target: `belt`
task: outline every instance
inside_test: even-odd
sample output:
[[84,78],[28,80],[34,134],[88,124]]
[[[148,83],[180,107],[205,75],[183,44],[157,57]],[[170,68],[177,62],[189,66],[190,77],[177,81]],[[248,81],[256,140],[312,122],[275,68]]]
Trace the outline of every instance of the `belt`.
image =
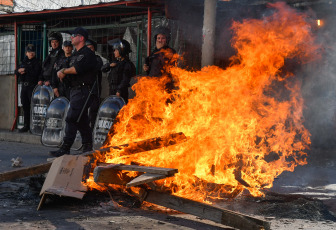
[[76,84],[71,88],[75,88],[78,89],[84,87],[86,87],[91,88],[92,86],[92,84],[84,83],[79,83],[81,84]]
[[31,82],[22,82],[23,87],[24,86],[26,86],[33,85],[29,83]]

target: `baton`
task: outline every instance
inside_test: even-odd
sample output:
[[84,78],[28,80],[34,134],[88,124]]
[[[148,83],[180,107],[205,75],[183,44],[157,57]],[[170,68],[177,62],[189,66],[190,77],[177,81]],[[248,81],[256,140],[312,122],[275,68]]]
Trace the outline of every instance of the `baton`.
[[96,86],[97,80],[94,82],[94,84],[91,89],[87,98],[84,105],[78,118],[76,122],[78,123],[80,120],[82,115],[89,100],[91,96],[95,86]]

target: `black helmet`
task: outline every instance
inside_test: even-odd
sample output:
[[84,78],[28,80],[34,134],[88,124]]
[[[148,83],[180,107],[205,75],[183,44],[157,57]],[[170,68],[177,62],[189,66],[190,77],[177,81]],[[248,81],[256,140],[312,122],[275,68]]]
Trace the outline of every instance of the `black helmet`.
[[119,52],[122,57],[124,57],[128,55],[131,51],[130,43],[127,41],[123,39],[113,39],[108,41],[108,45],[112,46],[114,51],[115,50],[118,49]]
[[25,49],[27,53],[28,52],[36,52],[36,49],[34,44],[28,44]]
[[91,45],[93,45],[96,52],[97,48],[97,43],[94,41],[90,39],[87,39],[85,43],[86,46]]
[[48,37],[49,45],[51,45],[51,41],[54,40],[56,40],[60,43],[58,44],[62,44],[63,40],[63,38],[61,34],[62,33],[56,32],[51,32]]
[[169,44],[171,37],[170,30],[168,28],[164,27],[159,27],[155,29],[153,33],[155,42],[156,42],[157,36],[158,34],[162,34],[166,36],[167,44]]

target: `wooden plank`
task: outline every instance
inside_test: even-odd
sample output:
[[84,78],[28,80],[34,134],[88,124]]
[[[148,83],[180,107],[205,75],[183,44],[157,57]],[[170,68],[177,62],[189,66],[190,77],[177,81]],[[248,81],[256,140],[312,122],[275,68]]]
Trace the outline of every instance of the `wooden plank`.
[[31,176],[39,174],[47,173],[48,172],[50,168],[52,163],[50,162],[47,163],[36,165],[29,167],[25,167],[14,170],[9,171],[1,173],[0,176],[0,182],[7,181],[14,179],[16,179]]
[[161,179],[165,178],[168,176],[157,174],[146,173],[137,177],[128,183],[127,182],[126,187],[130,187],[135,186],[146,183]]
[[105,170],[117,170],[134,171],[146,173],[150,173],[163,175],[170,176],[175,175],[173,174],[178,173],[178,169],[170,168],[153,167],[147,166],[134,165],[114,164],[108,164],[104,163],[106,164],[99,164],[95,169],[98,167],[101,168],[99,172],[101,172]]
[[259,219],[246,215],[232,211],[191,200],[160,192],[149,190],[151,191],[147,191],[147,195],[144,200],[148,202],[187,213],[206,219],[232,227],[240,229],[249,230],[263,230],[261,229],[270,230],[270,223],[266,221]]
[[[83,156],[94,156],[95,154],[99,154],[103,155],[107,152],[113,151],[114,149],[121,150],[121,155],[128,155],[142,152],[172,145],[184,142],[187,139],[183,133],[175,133],[160,137],[154,138],[141,141],[133,143],[105,148],[98,150],[85,153]],[[7,181],[40,174],[47,173],[51,166],[52,162],[44,163],[28,167],[21,168],[1,173],[0,174],[0,182]]]
[[[85,156],[93,156],[97,154],[108,152],[115,150],[123,150],[119,153],[121,157],[122,156],[130,155],[142,152],[158,149],[164,147],[181,143],[186,141],[187,137],[181,132],[180,133],[176,133],[170,134],[160,137],[153,138],[140,141],[122,145],[109,147],[98,150],[96,151],[90,152]],[[100,154],[103,155],[105,154]]]
[[103,167],[95,167],[93,173],[94,182],[98,183],[111,184],[125,185],[133,179],[126,174],[128,173],[123,173],[119,170],[113,168],[119,165],[110,166],[112,165],[109,166]]

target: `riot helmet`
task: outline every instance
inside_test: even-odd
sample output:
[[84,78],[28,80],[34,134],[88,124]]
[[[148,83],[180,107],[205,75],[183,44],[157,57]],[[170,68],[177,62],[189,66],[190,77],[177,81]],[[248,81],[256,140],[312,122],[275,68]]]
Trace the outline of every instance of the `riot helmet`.
[[63,38],[60,32],[51,32],[48,37],[49,44],[51,47],[51,42],[52,40],[56,40],[60,43],[59,44],[60,47],[63,41]]
[[108,45],[110,45],[113,49],[114,50],[118,50],[120,55],[121,56],[123,57],[128,56],[129,53],[133,51],[131,51],[130,43],[127,41],[123,39],[113,39],[108,41]]
[[155,42],[156,42],[157,36],[160,34],[162,34],[166,36],[167,44],[169,44],[171,38],[171,34],[169,29],[165,27],[157,27],[154,31],[153,33]]
[[87,39],[85,43],[86,46],[91,45],[93,46],[95,51],[97,50],[97,42],[94,41],[90,39]]

